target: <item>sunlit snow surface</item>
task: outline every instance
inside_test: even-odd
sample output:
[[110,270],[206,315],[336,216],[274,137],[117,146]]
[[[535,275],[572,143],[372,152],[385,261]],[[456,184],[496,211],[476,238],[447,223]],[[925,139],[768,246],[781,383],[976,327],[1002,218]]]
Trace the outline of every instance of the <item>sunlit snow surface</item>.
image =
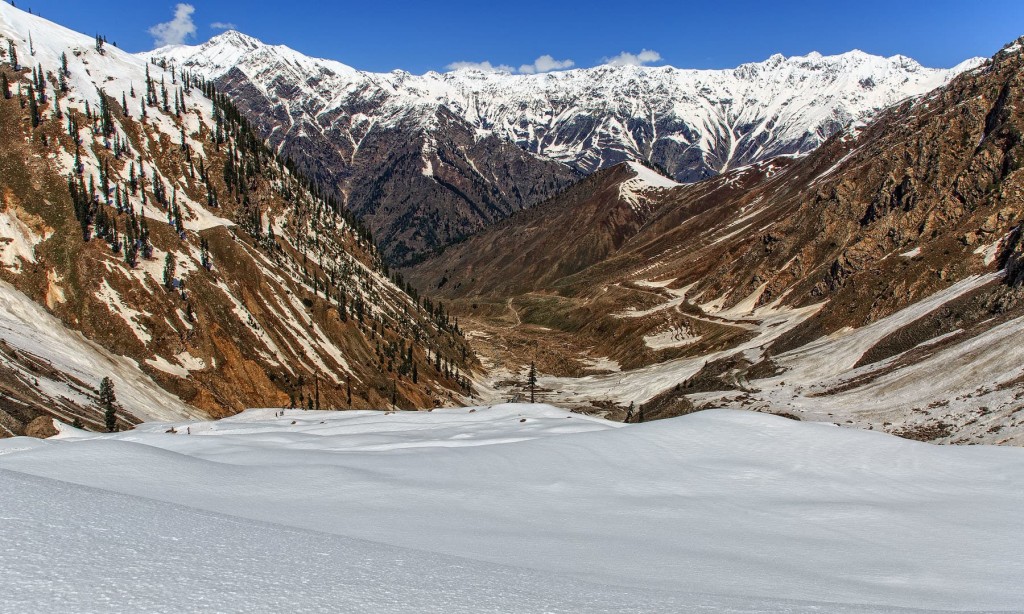
[[218,422],[148,424],[125,434],[97,436],[66,429],[56,440],[0,440],[0,612],[35,611],[668,612],[861,612],[899,609],[1014,610],[1024,604],[1024,538],[1018,528],[1024,503],[1024,450],[992,447],[938,447],[871,433],[744,412],[710,411],[648,424],[623,426],[542,406],[508,405],[428,412],[322,412],[255,410]]

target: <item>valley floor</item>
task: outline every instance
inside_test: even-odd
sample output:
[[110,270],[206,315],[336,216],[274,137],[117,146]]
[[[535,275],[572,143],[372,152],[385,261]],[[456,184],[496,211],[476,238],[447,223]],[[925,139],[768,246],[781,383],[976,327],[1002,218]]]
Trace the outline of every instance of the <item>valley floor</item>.
[[622,425],[541,405],[502,405],[421,412],[317,412],[259,409],[216,422],[147,423],[130,432],[102,436],[66,428],[53,440],[16,438],[0,441],[0,575],[0,612],[162,611],[559,612],[880,612],[912,610],[1018,610],[1024,602],[1019,513],[1024,505],[1024,449],[1001,447],[934,446],[875,433],[737,411],[715,410],[640,425]]
[[[655,361],[628,370],[603,354],[614,353],[619,339],[610,335],[604,345],[592,336],[570,333],[522,321],[512,300],[508,300],[506,313],[463,317],[467,337],[485,368],[475,381],[477,398],[489,403],[528,398],[524,360],[538,360],[538,400],[599,416],[622,420],[630,403],[639,408],[663,395],[686,397],[691,409],[730,408],[789,416],[796,419],[885,432],[932,443],[1024,445],[1024,347],[1017,341],[1024,330],[1024,317],[1008,313],[967,330],[935,331],[922,325],[949,306],[1002,282],[1001,272],[971,276],[906,308],[859,328],[849,327],[811,340],[785,352],[770,354],[771,344],[812,318],[824,304],[795,308],[773,305],[754,308],[753,303],[726,310],[687,302],[687,289],[665,290],[660,302],[644,312],[630,308],[612,316],[622,321],[669,313],[691,320],[700,319],[744,331],[745,336],[726,347],[702,347],[680,330],[663,333],[655,342],[693,350],[677,355],[657,356]],[[887,352],[886,358],[868,359],[873,352],[896,339],[904,346]],[[528,296],[518,300],[528,309],[547,299]],[[686,388],[692,381],[704,382],[704,389]]]

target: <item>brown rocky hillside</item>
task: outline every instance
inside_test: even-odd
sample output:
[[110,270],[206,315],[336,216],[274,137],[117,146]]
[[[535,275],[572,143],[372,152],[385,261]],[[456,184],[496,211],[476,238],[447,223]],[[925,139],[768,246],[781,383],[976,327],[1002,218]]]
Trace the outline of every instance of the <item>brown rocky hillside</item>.
[[[19,434],[39,414],[100,429],[103,418],[92,406],[100,377],[113,375],[122,407],[123,427],[143,419],[172,419],[187,415],[223,416],[250,407],[429,407],[469,391],[461,374],[474,359],[442,307],[414,297],[393,280],[363,229],[265,146],[230,102],[198,77],[152,64],[5,5],[0,26],[2,70],[11,96],[0,99],[0,134],[5,152],[0,163],[3,299],[7,302],[0,348],[0,434]],[[58,331],[70,341],[64,351],[47,334]]]

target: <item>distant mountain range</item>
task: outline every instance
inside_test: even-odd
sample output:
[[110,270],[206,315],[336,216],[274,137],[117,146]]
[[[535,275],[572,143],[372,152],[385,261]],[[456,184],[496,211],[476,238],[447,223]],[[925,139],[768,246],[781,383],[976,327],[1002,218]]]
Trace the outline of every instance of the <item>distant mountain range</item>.
[[929,69],[904,56],[884,58],[856,51],[834,56],[775,57],[729,70],[687,70],[670,67],[610,66],[533,75],[516,75],[466,70],[417,76],[401,71],[381,74],[359,71],[338,62],[314,58],[231,31],[198,46],[167,47],[148,53],[147,57],[203,75],[229,94],[272,145],[327,187],[338,192],[374,231],[385,254],[395,263],[406,263],[556,194],[582,176],[627,160],[645,161],[680,182],[691,182],[776,156],[807,153],[852,121],[861,120],[896,102],[934,89],[981,60],[969,60],[951,69]]

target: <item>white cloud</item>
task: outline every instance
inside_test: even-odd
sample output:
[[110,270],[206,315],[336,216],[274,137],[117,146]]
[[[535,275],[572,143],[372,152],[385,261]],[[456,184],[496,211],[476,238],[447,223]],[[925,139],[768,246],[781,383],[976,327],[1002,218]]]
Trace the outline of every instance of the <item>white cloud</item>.
[[549,55],[542,55],[531,64],[522,65],[519,69],[519,73],[530,74],[542,73],[571,68],[574,64],[573,60],[569,59],[563,60],[555,60],[553,56]]
[[448,64],[445,69],[452,71],[464,69],[468,69],[477,70],[485,72],[500,72],[515,73],[514,67],[507,65],[493,65],[488,61],[479,62],[459,61]]
[[210,24],[210,29],[227,30],[233,30],[237,29],[236,23],[228,22],[222,22],[218,21]]
[[194,37],[196,33],[196,26],[192,19],[195,9],[193,5],[182,3],[178,3],[175,8],[174,17],[171,21],[154,25],[147,31],[152,36],[157,47],[182,44],[190,37]]
[[651,50],[644,49],[636,54],[624,51],[616,56],[608,58],[604,58],[604,63],[613,66],[641,66],[663,60],[659,52]]
[[464,61],[454,62],[446,66],[446,69],[451,71],[463,69],[471,69],[486,72],[496,72],[528,74],[534,74],[569,68],[574,66],[574,62],[568,59],[564,60],[556,60],[552,55],[542,55],[530,64],[524,64],[517,69],[509,65],[493,65],[489,61],[475,62]]

